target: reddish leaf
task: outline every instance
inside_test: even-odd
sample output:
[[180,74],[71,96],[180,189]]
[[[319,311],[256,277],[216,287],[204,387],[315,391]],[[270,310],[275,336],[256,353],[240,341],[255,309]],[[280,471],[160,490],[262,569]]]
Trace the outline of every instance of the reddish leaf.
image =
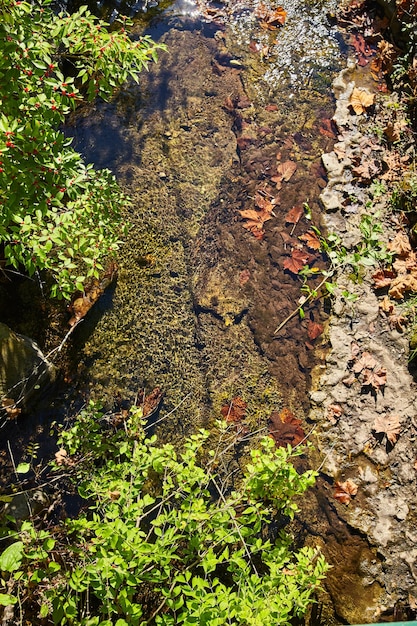
[[278,106],[275,104],[270,104],[265,106],[265,110],[269,112],[274,112],[278,110]]
[[302,206],[295,206],[290,209],[290,211],[286,214],[285,219],[285,223],[297,224],[301,218],[304,214],[304,210]]
[[352,480],[348,479],[347,481],[343,482],[336,482],[335,487],[334,498],[340,502],[344,504],[349,504],[351,497],[355,496],[358,490],[358,486]]
[[362,386],[370,386],[376,391],[380,390],[380,388],[386,386],[387,376],[387,370],[381,366],[377,370],[373,369],[366,369],[363,371]]
[[314,320],[309,320],[308,325],[307,331],[309,339],[312,341],[322,334],[324,329],[322,324],[312,321]]
[[303,235],[299,236],[299,239],[305,242],[308,248],[312,250],[319,250],[321,246],[321,242],[320,241],[316,234],[312,231],[309,231]]
[[395,278],[395,274],[392,270],[382,269],[378,269],[372,276],[374,283],[375,288],[378,289],[384,288],[391,285],[392,279]]
[[237,397],[232,400],[230,404],[224,405],[221,409],[221,413],[227,422],[239,422],[245,417],[246,411],[247,403],[243,401],[240,397]]
[[275,441],[277,446],[286,446],[289,444],[294,447],[295,446],[305,439],[305,434],[302,428],[302,424],[301,420],[297,419],[289,409],[285,408],[279,412],[274,411],[271,415],[268,421],[268,431]]
[[309,262],[310,256],[306,252],[297,249],[293,249],[291,253],[291,257],[285,259],[283,263],[283,267],[289,271],[294,274],[298,274],[301,269]]

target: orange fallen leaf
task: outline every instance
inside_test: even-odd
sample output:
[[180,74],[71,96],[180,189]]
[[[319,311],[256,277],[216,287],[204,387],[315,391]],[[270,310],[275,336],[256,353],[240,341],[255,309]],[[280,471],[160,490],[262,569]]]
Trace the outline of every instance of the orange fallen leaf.
[[412,250],[409,238],[407,234],[403,232],[398,232],[392,241],[387,244],[387,250],[401,257],[407,257],[412,251]]
[[359,373],[366,369],[372,369],[376,367],[377,363],[374,357],[368,352],[363,352],[360,358],[354,364],[352,368],[353,372],[358,374]]
[[307,264],[310,258],[310,255],[303,251],[296,248],[292,250],[290,257],[285,259],[283,263],[283,267],[287,270],[294,274],[298,274],[301,269]]
[[319,250],[321,246],[321,242],[320,241],[316,234],[312,231],[309,231],[303,235],[299,236],[299,239],[305,242],[308,248],[312,250]]
[[353,480],[349,479],[344,482],[336,482],[335,487],[334,498],[343,504],[349,504],[351,498],[357,494],[358,486]]
[[358,88],[354,88],[352,93],[350,97],[349,103],[357,115],[363,114],[368,108],[374,104],[375,95],[364,89]]
[[265,3],[261,2],[257,8],[255,12],[256,17],[260,20],[260,24],[262,28],[269,30],[276,30],[280,26],[281,26],[285,23],[287,14],[283,7],[279,6],[275,9],[271,9],[267,7]]
[[286,223],[297,224],[301,218],[304,214],[304,210],[302,206],[293,206],[290,210],[286,215],[285,217],[285,221]]

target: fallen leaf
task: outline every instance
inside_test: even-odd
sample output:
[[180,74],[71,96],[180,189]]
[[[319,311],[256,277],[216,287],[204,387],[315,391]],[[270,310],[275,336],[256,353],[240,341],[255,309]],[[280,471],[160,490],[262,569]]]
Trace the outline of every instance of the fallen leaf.
[[282,179],[287,182],[293,175],[297,169],[297,165],[294,161],[288,160],[283,163],[279,164],[277,168],[277,174],[282,176]]
[[377,363],[374,357],[368,352],[363,352],[360,358],[354,364],[352,368],[353,372],[357,374],[361,372],[366,369],[372,369],[376,367]]
[[269,418],[268,423],[268,431],[275,441],[277,446],[287,446],[288,444],[294,447],[300,443],[305,439],[305,434],[302,428],[302,423],[289,409],[285,408],[280,411],[281,412],[274,411]]
[[269,30],[276,30],[280,26],[281,26],[285,23],[287,14],[283,7],[279,6],[275,9],[271,9],[267,7],[265,3],[261,2],[257,8],[255,12],[256,17],[260,20],[260,24],[262,28]]
[[400,257],[407,257],[412,251],[412,250],[409,238],[407,234],[403,232],[398,232],[392,241],[387,244],[387,250],[395,254]]
[[390,300],[390,299],[387,295],[379,302],[379,309],[385,313],[385,314],[390,315],[394,313],[395,309],[394,303]]
[[358,489],[358,485],[352,480],[348,479],[347,481],[343,482],[336,482],[335,487],[334,498],[343,504],[349,504],[351,498],[357,494]]
[[375,420],[373,429],[377,434],[380,433],[384,434],[393,446],[396,442],[401,432],[401,424],[399,416],[385,416],[379,415]]
[[75,465],[75,461],[70,457],[69,457],[67,452],[64,448],[60,448],[55,454],[55,461],[57,465],[62,466],[70,467]]
[[330,138],[335,139],[337,136],[337,129],[336,125],[334,121],[330,119],[324,119],[321,121],[321,125],[319,129],[319,132],[323,135]]
[[303,235],[299,236],[299,239],[305,242],[308,248],[312,250],[319,250],[321,246],[321,243],[319,239],[316,234],[312,231],[309,231]]
[[351,387],[356,381],[357,380],[354,374],[352,373],[351,375],[342,380],[342,382],[343,384],[348,387]]
[[389,296],[394,299],[399,300],[403,299],[406,293],[410,292],[417,291],[417,277],[410,275],[402,275],[395,278],[392,282],[390,287],[388,291]]
[[301,206],[293,206],[288,213],[287,213],[285,217],[285,221],[286,223],[297,224],[301,218],[304,214],[304,208]]
[[140,404],[142,407],[143,413],[143,417],[148,419],[154,415],[159,410],[163,397],[163,392],[159,387],[155,387],[149,394],[145,395],[144,396],[144,392],[139,394]]
[[22,411],[21,408],[17,407],[15,400],[11,398],[4,397],[1,402],[1,406],[5,411],[9,419],[14,419],[19,415],[20,415]]
[[342,416],[344,412],[342,407],[338,404],[330,404],[327,408],[327,416],[330,422],[334,424],[336,423],[338,419]]
[[385,269],[378,269],[372,276],[373,282],[374,280],[374,285],[375,289],[381,289],[390,286],[392,281],[395,277],[395,273],[391,270]]
[[362,375],[362,386],[371,386],[376,392],[386,385],[387,377],[387,371],[384,367],[380,367],[377,369],[364,369]]
[[357,115],[363,114],[368,108],[374,104],[375,95],[364,89],[358,88],[354,88],[352,93],[350,97],[349,103]]
[[322,334],[324,329],[323,325],[314,321],[310,319],[308,323],[307,332],[309,338],[312,342],[314,340]]
[[309,262],[310,256],[305,251],[294,248],[291,253],[290,257],[285,259],[283,263],[283,267],[287,270],[294,274],[298,274],[301,269]]
[[222,406],[221,411],[222,416],[225,418],[226,422],[232,423],[239,422],[244,418],[246,413],[247,403],[239,397],[235,397],[229,404]]

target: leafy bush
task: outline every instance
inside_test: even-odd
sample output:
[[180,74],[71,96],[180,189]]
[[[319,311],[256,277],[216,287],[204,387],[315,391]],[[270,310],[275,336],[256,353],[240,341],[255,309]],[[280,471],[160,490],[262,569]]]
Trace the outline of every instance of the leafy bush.
[[[258,449],[253,450],[237,487],[232,488],[223,468],[223,450],[233,447],[233,437],[222,423],[220,440],[215,451],[204,453],[206,463],[201,462],[208,433],[205,429],[188,438],[181,453],[170,444],[158,445],[155,436],[146,437],[140,409],[135,408],[118,428],[103,428],[107,418],[94,406],[82,412],[73,428],[61,434],[57,468],[66,467],[78,482],[80,494],[90,503],[89,511],[66,523],[55,534],[35,531],[31,523],[25,521],[11,551],[17,553],[18,571],[15,560],[9,570],[9,595],[17,601],[17,587],[37,604],[40,617],[50,616],[54,624],[66,624],[112,626],[203,624],[215,625],[232,624],[268,626],[289,624],[291,617],[304,614],[327,569],[324,559],[315,548],[292,549],[290,535],[269,531],[270,524],[285,517],[292,519],[297,509],[294,499],[315,482],[313,470],[299,475],[289,459],[301,453],[302,449],[276,448],[271,437],[262,439]],[[0,556],[0,569],[5,559]]]
[[113,176],[106,170],[96,171],[70,146],[71,142],[59,129],[66,116],[75,105],[85,99],[107,98],[128,79],[138,80],[138,73],[152,60],[156,60],[157,49],[164,46],[153,43],[148,36],[133,42],[127,35],[124,24],[118,31],[109,32],[108,25],[92,16],[85,7],[72,15],[55,14],[44,4],[0,0],[0,243],[6,263],[16,269],[23,267],[31,276],[38,270],[48,270],[55,280],[51,295],[68,297],[76,289],[82,290],[87,278],[98,278],[103,267],[103,259],[114,254],[124,229],[120,217],[127,200],[121,193]]

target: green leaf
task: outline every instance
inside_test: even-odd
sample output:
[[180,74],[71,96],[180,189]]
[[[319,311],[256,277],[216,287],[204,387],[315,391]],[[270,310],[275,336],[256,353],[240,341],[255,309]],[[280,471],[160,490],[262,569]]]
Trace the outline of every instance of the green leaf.
[[0,556],[0,571],[11,572],[18,570],[20,566],[23,559],[23,549],[24,545],[22,541],[17,541],[6,548]]
[[8,594],[0,593],[0,605],[5,606],[16,604],[18,600],[18,598],[12,595]]
[[19,464],[16,469],[16,473],[21,474],[25,474],[29,472],[30,470],[30,463],[19,463]]

